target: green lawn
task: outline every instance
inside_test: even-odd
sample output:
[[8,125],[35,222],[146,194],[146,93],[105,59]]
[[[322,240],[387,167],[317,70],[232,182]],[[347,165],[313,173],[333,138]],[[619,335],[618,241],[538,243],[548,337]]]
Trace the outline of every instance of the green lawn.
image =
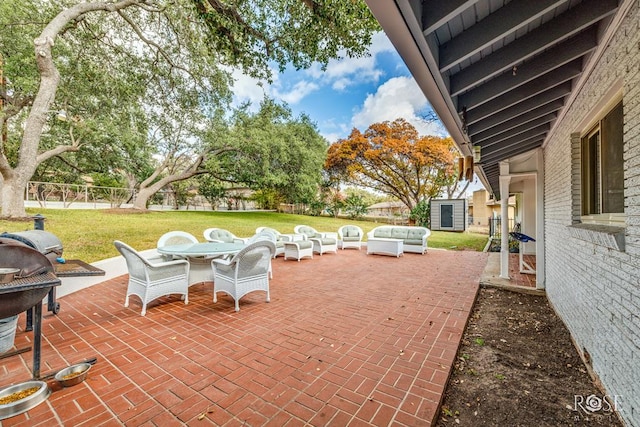
[[[100,210],[44,209],[26,209],[29,215],[40,213],[45,216],[45,230],[55,234],[62,242],[64,249],[63,257],[70,259],[80,259],[86,262],[93,262],[118,255],[113,243],[114,240],[121,240],[139,250],[154,248],[159,237],[167,231],[180,230],[194,234],[199,240],[204,241],[202,233],[206,228],[215,227],[226,229],[241,237],[252,236],[258,226],[272,227],[283,233],[292,233],[295,225],[304,224],[314,227],[319,231],[336,231],[342,225],[348,223],[357,224],[366,232],[381,224],[372,222],[265,212],[186,211],[142,212],[133,211],[122,213]],[[488,237],[481,234],[444,232],[434,231],[428,241],[429,247],[463,250],[472,250],[481,251],[486,243]],[[0,232],[15,232],[33,229],[33,222],[11,222],[0,219]]]

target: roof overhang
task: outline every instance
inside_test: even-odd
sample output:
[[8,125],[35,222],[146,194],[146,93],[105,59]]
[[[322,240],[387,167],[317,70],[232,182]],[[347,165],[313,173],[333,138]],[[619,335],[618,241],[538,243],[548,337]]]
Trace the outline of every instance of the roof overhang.
[[365,0],[412,74],[463,155],[472,155],[474,146],[481,146],[481,161],[474,169],[489,192],[499,197],[499,162],[542,146],[574,93],[619,8],[619,0],[370,0]]

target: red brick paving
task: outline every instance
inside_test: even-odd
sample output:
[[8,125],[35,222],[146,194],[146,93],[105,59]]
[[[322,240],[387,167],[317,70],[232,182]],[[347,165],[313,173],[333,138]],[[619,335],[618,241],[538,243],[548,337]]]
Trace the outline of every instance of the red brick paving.
[[[510,281],[512,285],[536,288],[536,274],[520,274],[519,254],[510,254],[509,265],[509,271]],[[524,255],[523,260],[534,269],[536,268],[536,255]]]
[[[431,250],[426,255],[406,254],[399,258],[367,254],[350,249],[299,261],[274,260],[270,304],[264,301],[264,293],[256,292],[242,298],[238,314],[233,309],[233,301],[225,296],[212,303],[212,284],[192,285],[187,306],[176,296],[162,298],[149,306],[146,317],[140,317],[140,303],[134,296],[129,308],[123,308],[126,275],[58,299],[62,307],[58,315],[46,313],[43,320],[42,374],[97,356],[97,360],[84,383],[63,390],[51,381],[53,392],[48,400],[27,412],[2,421],[2,426],[72,425],[103,426],[170,426],[174,425],[275,426],[371,425],[428,426],[434,420],[461,337],[478,290],[479,279],[488,257],[484,253]],[[0,388],[30,379],[32,356],[30,352],[0,361]],[[24,318],[22,314],[16,339],[17,349],[29,344],[33,334],[23,332]]]

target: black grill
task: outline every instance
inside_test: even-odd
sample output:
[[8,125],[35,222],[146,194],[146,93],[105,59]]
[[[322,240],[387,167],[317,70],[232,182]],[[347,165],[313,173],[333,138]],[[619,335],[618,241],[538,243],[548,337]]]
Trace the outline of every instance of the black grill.
[[[61,242],[54,234],[40,230],[29,230],[20,232],[0,234],[0,267],[6,267],[19,268],[18,278],[34,277],[46,273],[55,273],[54,265],[57,263],[56,259],[62,255],[63,249]],[[51,287],[48,293],[47,309],[55,314],[59,313],[60,305],[56,300],[55,287]],[[26,330],[32,330],[33,310],[29,309],[27,313]]]
[[52,264],[55,264],[57,258],[61,257],[63,252],[63,247],[59,238],[55,235],[49,232],[41,230],[29,230],[25,231],[8,233],[7,232],[0,234],[0,238],[5,239],[12,239],[28,246],[36,250],[47,257]]

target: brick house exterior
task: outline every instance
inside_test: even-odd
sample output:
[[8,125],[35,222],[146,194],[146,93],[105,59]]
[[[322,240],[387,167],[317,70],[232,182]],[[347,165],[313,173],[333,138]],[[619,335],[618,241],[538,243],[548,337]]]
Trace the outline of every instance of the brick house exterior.
[[[482,164],[474,170],[485,186],[502,202],[502,213],[506,217],[510,194],[523,194],[523,232],[537,239],[528,249],[537,256],[537,283],[569,330],[575,345],[603,392],[617,401],[616,412],[628,426],[640,426],[640,0],[505,2],[488,0],[432,2],[418,0],[366,1],[464,156],[472,155],[474,148],[482,147]],[[604,183],[612,173],[600,157],[592,164],[589,149],[604,150],[612,133],[618,135],[622,123],[622,158],[616,157],[619,183],[613,190],[620,197],[617,209],[602,209],[610,187]],[[580,51],[565,41],[579,32],[589,46]],[[501,277],[508,278],[508,253],[502,251]],[[554,32],[559,38],[542,48],[537,42]],[[614,129],[604,124],[623,105]],[[580,19],[585,23],[570,34],[559,34]],[[562,55],[566,62],[555,64],[553,68],[543,68]],[[593,210],[589,204],[595,196],[601,209]],[[542,101],[535,103],[537,94],[550,95]],[[595,131],[598,144],[589,145]],[[537,116],[535,110],[545,110]]]
[[[617,30],[596,66],[564,117],[550,137],[544,149],[545,178],[544,182],[545,210],[546,291],[549,300],[570,331],[578,348],[608,394],[621,396],[618,412],[629,425],[640,425],[640,3],[635,2]],[[577,234],[572,226],[580,222],[580,135],[585,131],[581,124],[598,109],[598,105],[607,98],[616,86],[621,86],[624,117],[624,165],[626,229],[623,233],[623,245],[608,244],[607,233],[589,230]]]

